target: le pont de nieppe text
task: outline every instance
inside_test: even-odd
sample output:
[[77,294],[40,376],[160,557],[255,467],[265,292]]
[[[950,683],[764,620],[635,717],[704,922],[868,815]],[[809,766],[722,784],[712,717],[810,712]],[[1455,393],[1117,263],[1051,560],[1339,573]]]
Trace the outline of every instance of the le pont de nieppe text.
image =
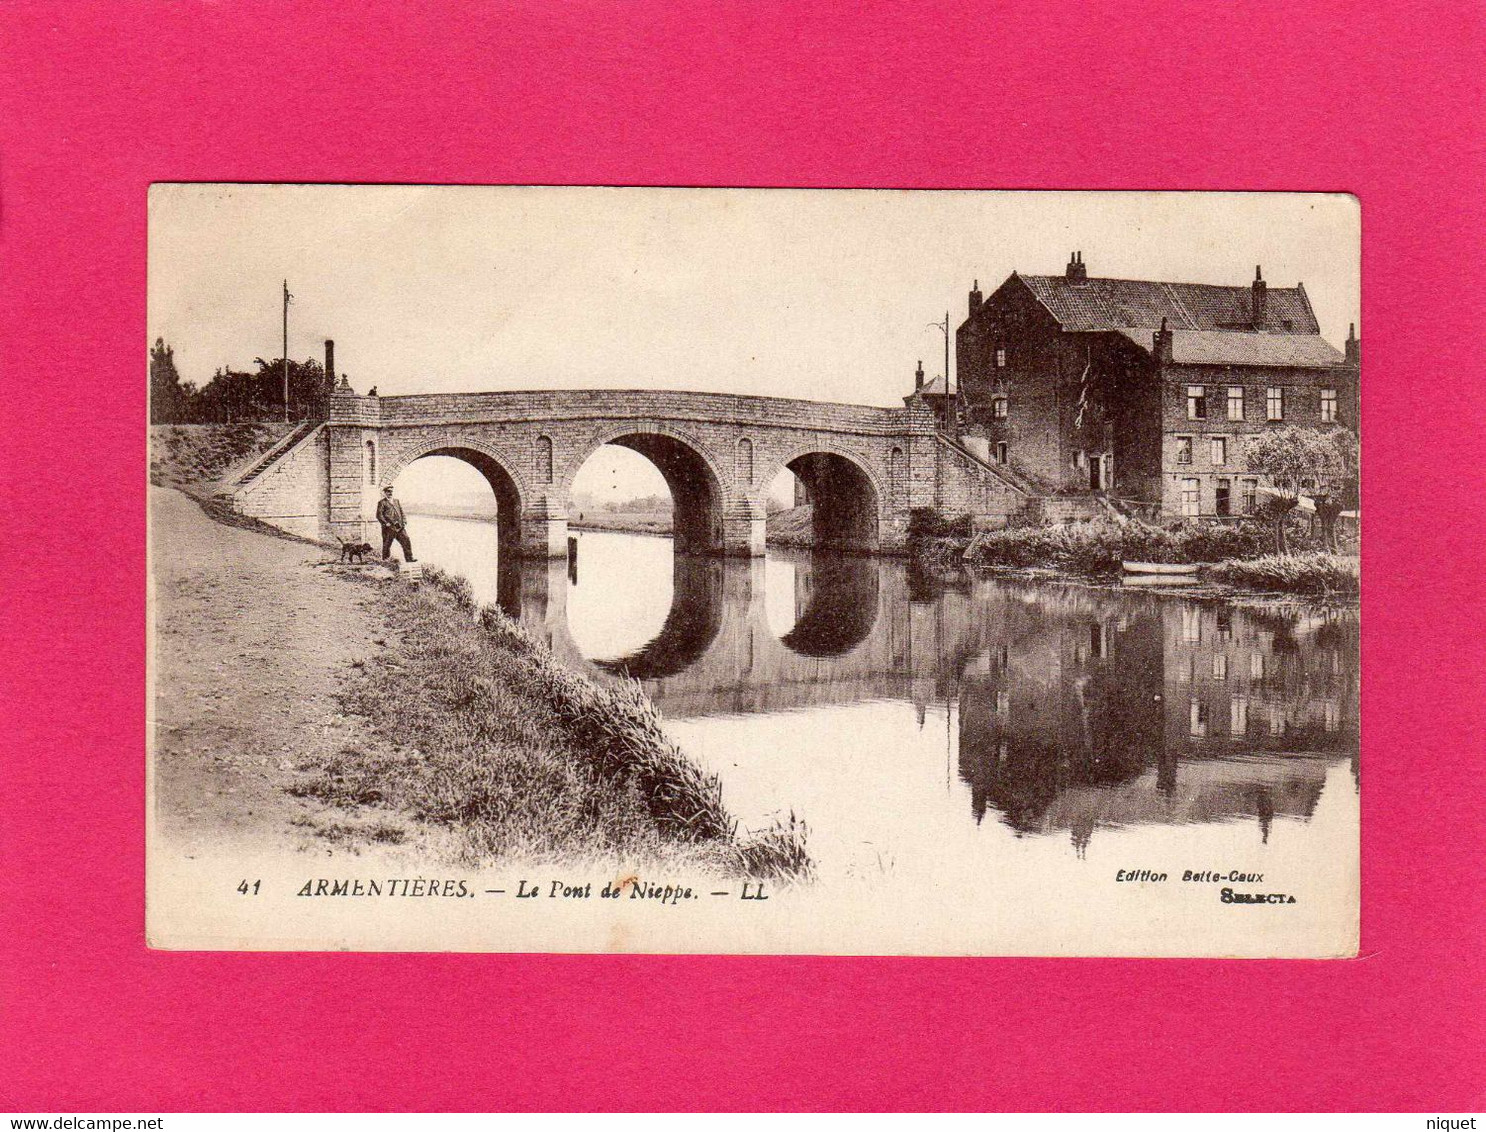
[[418,878],[313,878],[306,880],[295,894],[301,897],[354,897],[473,898],[478,894],[500,897],[508,895],[517,899],[636,899],[672,904],[709,897],[735,896],[741,900],[760,901],[769,899],[763,881],[742,882],[741,891],[698,891],[683,884],[650,882],[633,877],[605,883],[595,891],[595,881],[576,883],[561,879],[539,882],[523,879],[518,881],[515,889],[493,888],[478,891],[469,880]]

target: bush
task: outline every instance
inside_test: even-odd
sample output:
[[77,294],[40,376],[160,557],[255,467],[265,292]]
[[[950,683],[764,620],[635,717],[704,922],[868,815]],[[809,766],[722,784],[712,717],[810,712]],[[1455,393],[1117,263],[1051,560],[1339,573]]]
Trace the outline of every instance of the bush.
[[907,535],[910,541],[938,538],[952,538],[969,539],[973,532],[973,520],[968,514],[948,517],[936,507],[911,509]]

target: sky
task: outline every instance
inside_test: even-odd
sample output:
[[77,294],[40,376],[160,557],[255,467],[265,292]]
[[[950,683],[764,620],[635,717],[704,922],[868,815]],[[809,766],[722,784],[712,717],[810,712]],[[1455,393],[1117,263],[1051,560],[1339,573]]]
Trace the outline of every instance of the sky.
[[929,377],[943,371],[944,338],[934,321],[962,322],[973,279],[987,294],[1013,272],[1056,275],[1079,249],[1090,275],[1247,285],[1260,264],[1271,287],[1305,283],[1325,337],[1338,346],[1359,317],[1360,213],[1354,197],[1327,194],[574,188],[415,186],[158,185],[150,190],[148,331],[171,344],[182,379],[204,385],[218,367],[280,356],[282,281],[296,297],[289,310],[289,353],[293,358],[323,357],[323,339],[334,338],[337,367],[360,393],[375,385],[381,394],[610,387],[732,392],[879,405],[901,404],[920,358]]

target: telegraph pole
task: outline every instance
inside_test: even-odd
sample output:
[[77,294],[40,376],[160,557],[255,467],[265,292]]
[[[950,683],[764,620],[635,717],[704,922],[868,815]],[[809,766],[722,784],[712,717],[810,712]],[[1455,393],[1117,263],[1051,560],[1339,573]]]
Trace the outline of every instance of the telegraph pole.
[[944,380],[945,384],[944,395],[945,399],[944,414],[944,430],[948,435],[953,433],[950,395],[949,342],[950,314],[947,310],[943,322],[930,322],[928,326],[941,329],[944,335]]
[[950,312],[946,310],[944,322],[944,338],[945,342],[944,365],[946,408],[946,432],[954,436],[956,429],[953,422],[957,417],[951,397],[950,350]]
[[290,419],[289,380],[289,365],[287,343],[287,317],[288,305],[292,300],[292,296],[287,288],[287,279],[283,283],[283,351],[282,358],[284,419],[287,423]]

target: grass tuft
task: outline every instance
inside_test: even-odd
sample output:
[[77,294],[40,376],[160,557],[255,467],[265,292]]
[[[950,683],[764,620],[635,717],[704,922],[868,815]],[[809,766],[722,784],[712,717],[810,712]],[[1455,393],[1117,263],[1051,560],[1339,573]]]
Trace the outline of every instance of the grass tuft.
[[1266,555],[1250,559],[1222,562],[1211,567],[1203,573],[1215,581],[1239,587],[1314,595],[1356,597],[1360,592],[1360,579],[1356,560],[1319,552],[1279,555]]

